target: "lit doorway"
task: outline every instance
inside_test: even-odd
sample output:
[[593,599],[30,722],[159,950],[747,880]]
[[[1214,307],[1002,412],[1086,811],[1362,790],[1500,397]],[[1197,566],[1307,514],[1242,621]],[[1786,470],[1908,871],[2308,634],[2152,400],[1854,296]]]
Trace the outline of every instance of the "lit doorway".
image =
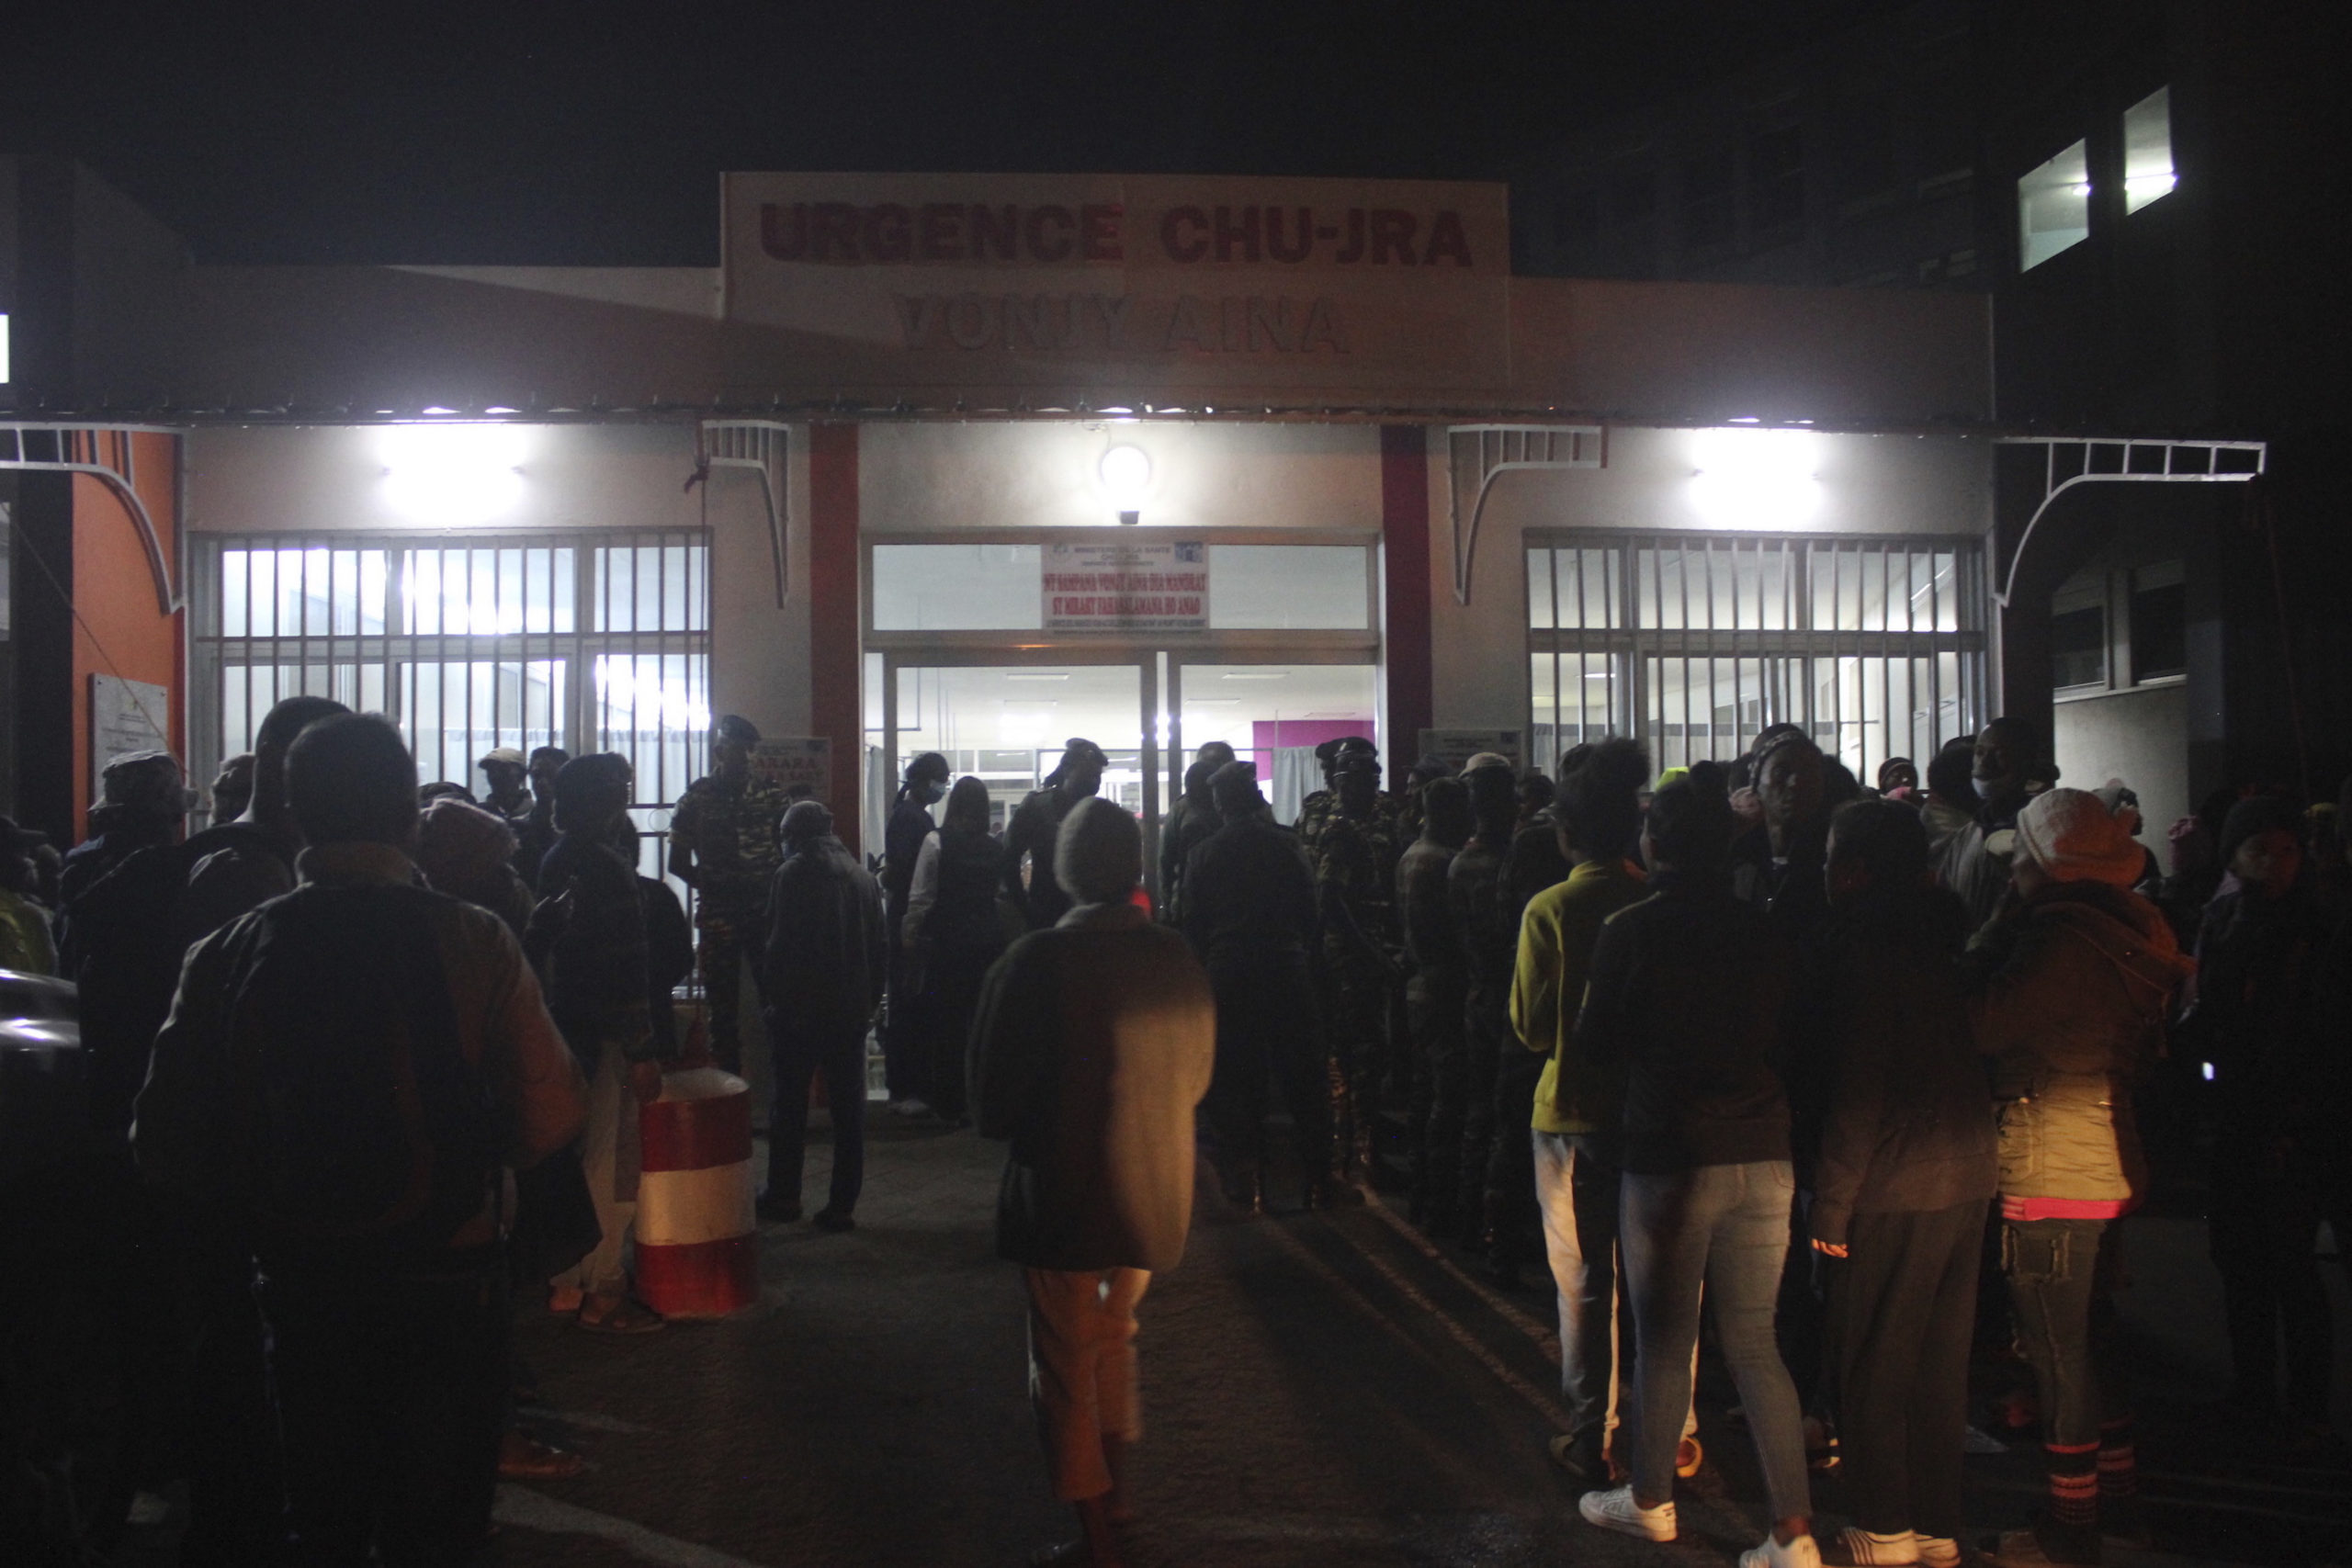
[[1352,735],[1373,736],[1375,728],[1376,670],[1366,661],[1299,662],[1295,656],[1252,662],[1221,651],[1212,656],[1175,659],[1170,686],[1170,799],[1182,791],[1183,772],[1201,745],[1216,740],[1231,745],[1242,760],[1255,762],[1261,790],[1282,823],[1295,823],[1304,795],[1323,786],[1313,750],[1321,742]]

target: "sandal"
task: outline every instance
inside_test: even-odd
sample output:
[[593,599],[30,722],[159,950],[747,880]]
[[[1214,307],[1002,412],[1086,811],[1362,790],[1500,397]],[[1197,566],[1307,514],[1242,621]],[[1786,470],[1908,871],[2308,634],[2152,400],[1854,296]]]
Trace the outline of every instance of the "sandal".
[[510,1480],[544,1480],[571,1478],[581,1474],[586,1467],[582,1455],[537,1441],[520,1430],[510,1428],[502,1438],[497,1471],[499,1478]]
[[622,1336],[636,1336],[657,1332],[666,1326],[666,1319],[657,1313],[628,1298],[618,1298],[594,1316],[590,1315],[597,1301],[593,1297],[581,1307],[574,1321],[581,1329],[595,1333]]

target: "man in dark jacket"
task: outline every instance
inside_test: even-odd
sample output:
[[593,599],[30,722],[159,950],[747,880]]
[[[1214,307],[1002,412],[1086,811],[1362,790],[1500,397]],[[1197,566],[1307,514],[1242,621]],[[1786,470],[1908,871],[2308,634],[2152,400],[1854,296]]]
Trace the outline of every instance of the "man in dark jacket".
[[888,1003],[882,1033],[887,1089],[894,1113],[913,1118],[928,1114],[932,1108],[923,1056],[924,1035],[909,957],[899,935],[907,914],[915,868],[925,842],[938,830],[930,808],[945,794],[951,772],[946,757],[937,751],[924,751],[906,763],[902,783],[885,828],[885,848],[881,877],[888,948]]
[[1193,1110],[1210,1084],[1216,1052],[1216,1010],[1209,982],[1178,934],[1153,923],[1130,899],[1142,874],[1141,833],[1132,816],[1110,802],[1081,800],[1058,826],[1056,879],[1079,902],[1052,930],[1028,933],[990,971],[973,1035],[979,1132],[1012,1143],[997,1216],[999,1254],[1026,1269],[1033,1397],[1050,1457],[1057,1495],[1076,1507],[1084,1543],[1058,1559],[1114,1568],[1122,1561],[1115,1529],[1129,1517],[1125,1459],[1141,1428],[1135,1352],[1136,1309],[1152,1277],[1180,1262],[1189,1228],[1193,1178]]
[[[1498,760],[1464,772],[1477,830],[1448,869],[1449,896],[1462,940],[1468,983],[1465,1006],[1465,1111],[1461,1175],[1464,1246],[1485,1253],[1490,1270],[1500,1282],[1515,1281],[1519,1260],[1534,1231],[1530,1114],[1542,1064],[1520,1046],[1509,1015],[1518,951],[1519,921],[1510,907],[1504,871],[1517,828],[1516,779],[1508,763]],[[1498,1176],[1518,1167],[1514,1153],[1527,1148],[1530,1174],[1524,1190],[1497,1186]]]
[[1968,1361],[1986,1206],[1996,1188],[1996,1151],[1987,1076],[1973,1043],[1957,963],[1967,934],[1957,896],[1930,885],[1927,830],[1918,812],[1900,799],[1850,802],[1835,813],[1826,851],[1826,887],[1833,909],[1822,933],[1820,967],[1827,999],[1820,1054],[1830,1067],[1809,1225],[1812,1249],[1832,1260],[1827,1277],[1828,1339],[1839,1397],[1843,1474],[1856,1521],[1842,1535],[1847,1561],[1897,1562],[1915,1549],[1921,1563],[1958,1561]]
[[1159,905],[1161,919],[1181,928],[1183,919],[1182,880],[1192,853],[1224,824],[1213,800],[1209,782],[1220,769],[1237,761],[1233,747],[1222,740],[1202,744],[1192,765],[1186,770],[1182,793],[1168,815],[1161,832]]
[[1406,987],[1406,1014],[1413,1062],[1408,1133],[1412,1167],[1411,1219],[1431,1235],[1451,1235],[1460,1226],[1460,1162],[1464,1086],[1464,1017],[1469,979],[1458,919],[1449,897],[1446,874],[1475,827],[1466,788],[1458,779],[1442,776],[1423,782],[1418,798],[1424,825],[1398,864],[1397,896],[1409,974]]
[[[286,1486],[285,1525],[290,1562],[368,1561],[371,1541],[386,1564],[441,1564],[468,1559],[485,1535],[509,1378],[506,1275],[499,1235],[500,1165],[526,1166],[571,1141],[581,1126],[583,1085],[516,943],[494,915],[418,887],[406,852],[416,815],[414,769],[396,733],[379,720],[343,715],[307,729],[287,758],[288,797],[305,837],[298,890],[240,919],[195,949],[140,1101],[132,1141],[142,1173],[218,1234],[236,1236],[258,1268]],[[353,1089],[393,1074],[413,1085],[413,1104]]]
[[1227,1198],[1256,1213],[1264,1208],[1261,1148],[1269,1072],[1281,1083],[1312,1206],[1328,1197],[1330,1159],[1329,1103],[1324,1082],[1325,1048],[1308,958],[1317,926],[1314,886],[1295,838],[1266,818],[1252,764],[1236,761],[1220,769],[1212,781],[1216,808],[1225,824],[1194,851],[1187,865],[1184,931],[1207,970],[1217,1005],[1216,1073],[1205,1111],[1219,1140],[1219,1177]]
[[651,1029],[648,993],[650,970],[643,909],[635,872],[611,847],[628,804],[634,773],[625,757],[605,752],[574,758],[558,774],[554,821],[560,836],[542,864],[537,905],[526,938],[526,950],[544,964],[549,1008],[589,1082],[589,1109],[581,1156],[604,1238],[595,1250],[551,1282],[550,1303],[557,1311],[576,1308],[581,1327],[600,1333],[630,1334],[656,1331],[663,1320],[630,1298],[623,1251],[634,1217],[639,1169],[639,1106],[661,1093],[660,1047]]
[[2045,787],[2059,777],[2046,741],[2036,728],[2020,718],[2006,716],[1989,723],[1974,740],[1972,782],[1980,799],[1974,821],[1951,836],[1938,863],[1938,880],[1961,896],[1973,930],[1980,930],[2000,906],[2008,887],[2016,843],[2016,823],[2036,784]]
[[835,1149],[827,1204],[813,1219],[819,1228],[838,1233],[854,1229],[854,1210],[862,1186],[867,1028],[882,993],[888,961],[883,901],[877,883],[835,837],[831,813],[821,803],[802,800],[784,814],[784,857],[768,893],[771,921],[763,960],[767,1023],[776,1056],[767,1190],[758,1201],[761,1217],[786,1224],[798,1218],[811,1077],[823,1074]]
[[695,918],[699,932],[698,960],[706,992],[710,1048],[718,1066],[734,1072],[741,1067],[741,1011],[746,956],[757,975],[757,944],[768,920],[764,897],[780,856],[777,824],[787,804],[779,786],[752,771],[752,757],[761,743],[760,731],[743,716],[729,714],[718,716],[710,731],[711,774],[690,784],[675,805],[671,825],[669,871],[697,892]]
[[1031,931],[1051,927],[1074,903],[1056,879],[1055,841],[1059,824],[1079,801],[1096,795],[1109,761],[1100,746],[1083,738],[1070,738],[1058,765],[1014,808],[1005,832],[1004,886],[1006,894]]

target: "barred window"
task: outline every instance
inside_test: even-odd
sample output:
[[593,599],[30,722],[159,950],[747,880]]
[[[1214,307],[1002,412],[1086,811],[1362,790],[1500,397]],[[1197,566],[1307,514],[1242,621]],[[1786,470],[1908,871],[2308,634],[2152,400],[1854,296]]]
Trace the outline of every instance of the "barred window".
[[1740,756],[1770,724],[1795,722],[1866,783],[1890,755],[1923,761],[1945,741],[1979,728],[1986,705],[1986,609],[1981,547],[1974,540],[1696,534],[1531,533],[1527,558],[1533,754],[1548,768],[1568,746],[1625,733],[1645,740],[1658,769]]

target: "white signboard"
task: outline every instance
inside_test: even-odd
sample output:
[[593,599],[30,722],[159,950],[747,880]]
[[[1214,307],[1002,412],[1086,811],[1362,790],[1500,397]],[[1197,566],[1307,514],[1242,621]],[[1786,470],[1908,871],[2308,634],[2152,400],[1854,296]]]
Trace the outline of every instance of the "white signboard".
[[1206,630],[1209,625],[1209,571],[1205,546],[1202,541],[1138,542],[1048,543],[1042,554],[1043,625],[1046,630]]
[[831,765],[831,741],[829,738],[763,739],[753,750],[750,764],[754,775],[779,787],[792,799],[810,798],[830,806]]
[[99,674],[90,675],[92,778],[96,782],[112,758],[132,752],[171,750],[167,734],[171,695],[165,686]]
[[1439,756],[1457,773],[1468,759],[1482,752],[1494,752],[1510,759],[1514,768],[1523,770],[1527,765],[1524,730],[1518,729],[1424,728],[1420,732],[1420,756]]

